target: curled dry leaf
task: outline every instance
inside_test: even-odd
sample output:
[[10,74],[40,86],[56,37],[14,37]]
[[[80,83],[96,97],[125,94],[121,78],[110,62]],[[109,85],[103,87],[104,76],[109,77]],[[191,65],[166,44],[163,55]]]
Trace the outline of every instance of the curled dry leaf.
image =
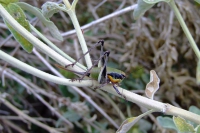
[[158,77],[155,71],[153,70],[151,70],[150,73],[150,81],[146,86],[145,93],[148,98],[153,99],[155,93],[159,88],[160,79]]

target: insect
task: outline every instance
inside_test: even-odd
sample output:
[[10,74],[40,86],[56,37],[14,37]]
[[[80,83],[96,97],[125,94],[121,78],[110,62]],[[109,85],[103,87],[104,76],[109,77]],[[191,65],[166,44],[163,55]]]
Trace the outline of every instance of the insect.
[[[78,79],[80,80],[84,79],[86,77],[92,78],[97,80],[101,86],[99,87],[102,87],[107,84],[111,83],[116,92],[121,96],[123,96],[126,100],[125,96],[122,95],[117,88],[116,85],[119,86],[122,80],[126,77],[124,72],[120,70],[114,68],[108,67],[107,68],[107,63],[110,52],[109,51],[105,51],[104,53],[103,48],[104,42],[105,41],[101,40],[95,45],[99,45],[101,46],[101,50],[100,57],[94,64],[94,65],[85,72],[77,72],[69,70],[70,71],[80,76],[80,75],[82,76]],[[68,70],[67,67],[71,65],[72,66],[74,66],[83,56],[80,58],[72,64],[65,66],[66,67],[62,69],[64,69]],[[93,47],[87,51],[84,55],[85,55],[90,52],[93,48]],[[94,66],[98,64],[98,67],[94,67]],[[63,67],[56,65],[56,66],[61,68]]]

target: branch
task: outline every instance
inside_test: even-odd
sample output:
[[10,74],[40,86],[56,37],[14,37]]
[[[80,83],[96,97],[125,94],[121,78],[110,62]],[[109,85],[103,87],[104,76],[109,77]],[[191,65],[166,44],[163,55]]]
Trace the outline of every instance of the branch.
[[[79,27],[83,30],[89,29],[89,28],[94,26],[104,21],[108,20],[112,18],[123,14],[131,11],[135,9],[137,5],[138,4],[134,4],[134,5],[127,7],[121,10],[117,11],[113,13],[103,17],[97,20],[93,21],[92,22],[81,27]],[[72,31],[65,32],[61,34],[64,38],[64,36],[69,36],[74,34],[77,32],[74,30],[70,30]]]

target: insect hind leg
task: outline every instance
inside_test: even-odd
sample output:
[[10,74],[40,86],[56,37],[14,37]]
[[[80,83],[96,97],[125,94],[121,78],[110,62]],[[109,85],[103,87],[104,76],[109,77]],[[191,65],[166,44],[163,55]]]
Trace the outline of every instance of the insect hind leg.
[[[100,59],[105,57],[103,56],[108,56],[110,52],[109,51],[105,51],[103,55],[101,55],[101,57],[95,62],[97,63],[95,63],[82,75],[80,79],[81,81],[85,76],[89,76],[90,74],[90,72],[94,66],[98,64],[99,60],[102,60]],[[106,77],[107,73],[104,73],[104,77]],[[104,69],[105,69],[106,72],[106,65]]]
[[101,50],[104,45],[104,40],[101,40],[99,41],[85,53],[73,63],[65,66],[65,68],[70,67],[68,66],[72,66],[72,67],[78,62],[87,54],[93,49],[98,46],[101,45]]
[[113,84],[113,87],[118,94],[123,97],[124,97],[125,101],[126,99],[126,97],[120,93],[116,86]]

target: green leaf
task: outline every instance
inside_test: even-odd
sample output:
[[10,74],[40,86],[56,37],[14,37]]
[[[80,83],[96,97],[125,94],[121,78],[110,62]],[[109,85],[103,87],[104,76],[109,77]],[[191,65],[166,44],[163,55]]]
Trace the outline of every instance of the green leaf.
[[81,116],[79,114],[72,110],[70,110],[66,112],[63,116],[69,120],[69,121],[74,122],[79,121],[77,120],[81,119]]
[[59,89],[60,89],[62,95],[65,97],[71,98],[71,101],[75,101],[73,102],[78,101],[80,100],[80,95],[73,89],[69,89],[67,86],[59,85]]
[[[74,111],[70,110],[68,111],[63,114],[63,117],[67,119],[71,122],[76,122],[81,119],[81,116]],[[60,127],[61,123],[62,123],[62,119],[60,117],[59,119],[56,123],[56,127]]]
[[160,125],[165,128],[173,129],[177,131],[177,129],[172,119],[173,118],[159,116],[159,117],[156,118],[159,124]]
[[122,123],[117,131],[117,133],[125,133],[129,131],[135,124],[136,123],[143,117],[153,112],[153,110],[150,110],[136,117],[132,117],[127,119]]
[[134,78],[138,78],[142,77],[142,76],[144,73],[144,68],[141,66],[137,66],[130,71],[134,72],[131,74],[133,77]]
[[22,9],[27,11],[33,14],[39,18],[46,27],[48,27],[48,28],[50,32],[53,37],[60,41],[63,41],[63,38],[55,24],[51,21],[45,18],[41,11],[41,10],[26,3],[22,2],[17,2],[17,3]]
[[7,6],[8,4],[18,2],[20,0],[0,0],[0,3]]
[[53,2],[47,2],[43,4],[42,7],[42,12],[45,18],[49,19],[50,18],[54,15],[52,14],[59,12],[60,10],[65,11],[67,11],[65,5],[64,4],[60,4]]
[[200,109],[195,106],[190,106],[189,111],[195,113],[195,114],[200,115]]
[[74,79],[78,77],[74,74],[74,73],[63,69],[59,69],[60,73],[65,77],[70,79]]
[[133,13],[134,20],[135,18],[136,20],[139,19],[143,14],[144,16],[144,13],[148,10],[154,5],[159,2],[163,2],[161,1],[166,2],[167,2],[167,3],[171,1],[169,0],[138,0],[137,2],[137,6]]
[[127,119],[121,124],[121,125],[119,129],[118,128],[117,133],[125,132],[129,132],[127,131],[129,130],[133,127],[131,126],[135,126],[133,125],[141,119],[140,117],[132,117]]
[[[195,106],[190,106],[189,111],[194,113],[198,115],[200,115],[200,109]],[[197,123],[190,121],[188,122],[193,125],[195,128],[197,125]]]
[[196,130],[196,133],[200,133],[200,125],[198,125],[195,130]]
[[200,4],[200,0],[193,0],[195,1],[199,4]]
[[[10,3],[6,8],[6,9],[14,19],[26,29],[29,31],[30,31],[30,27],[29,23],[26,19],[26,17],[23,11],[18,5],[14,3]],[[33,49],[33,45],[26,39],[21,35],[12,27],[10,25],[7,21],[4,20],[5,24],[6,24],[10,31],[13,35],[16,40],[20,43],[24,50],[30,53],[30,51],[31,53]]]
[[140,131],[142,131],[144,133],[146,132],[147,133],[147,131],[152,129],[152,124],[146,120],[142,119],[138,122],[138,124]]
[[195,131],[193,126],[185,121],[186,120],[180,117],[177,117],[173,116],[173,120],[178,130],[182,133],[194,133]]
[[137,20],[138,19],[143,15],[144,15],[145,12],[151,8],[154,4],[149,4],[145,2],[142,0],[138,0],[137,2],[137,6],[133,13],[134,20],[135,18]]
[[149,4],[154,4],[160,2],[167,2],[167,3],[171,1],[172,0],[145,0],[143,1]]

